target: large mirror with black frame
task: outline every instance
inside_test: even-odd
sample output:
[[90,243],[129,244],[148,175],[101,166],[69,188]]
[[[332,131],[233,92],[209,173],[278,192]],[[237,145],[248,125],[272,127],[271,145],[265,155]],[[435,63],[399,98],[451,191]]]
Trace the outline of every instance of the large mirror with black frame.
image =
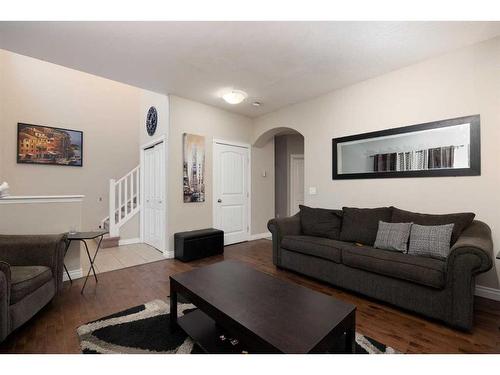
[[480,115],[469,116],[361,134],[332,139],[333,165],[333,179],[388,178],[413,177],[456,176],[469,176],[480,175]]

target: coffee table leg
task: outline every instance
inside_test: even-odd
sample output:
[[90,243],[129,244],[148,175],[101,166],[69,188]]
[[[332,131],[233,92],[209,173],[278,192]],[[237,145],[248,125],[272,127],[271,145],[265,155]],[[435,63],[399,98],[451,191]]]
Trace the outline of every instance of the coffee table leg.
[[175,289],[174,283],[171,279],[170,284],[170,327],[172,331],[176,329],[177,327],[177,292]]
[[356,343],[355,338],[355,326],[356,328],[355,319],[355,312],[352,312],[350,322],[346,331],[346,343],[345,352],[347,353],[351,353],[355,354]]

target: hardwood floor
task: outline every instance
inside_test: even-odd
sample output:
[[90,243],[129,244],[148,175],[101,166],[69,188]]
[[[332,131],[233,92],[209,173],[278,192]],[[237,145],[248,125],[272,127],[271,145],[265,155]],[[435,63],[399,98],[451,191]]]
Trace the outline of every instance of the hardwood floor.
[[267,240],[259,240],[226,247],[224,256],[217,256],[194,262],[184,263],[174,260],[165,260],[115,271],[100,274],[97,287],[93,281],[89,281],[84,295],[79,294],[83,280],[78,280],[71,285],[66,281],[63,292],[30,321],[12,334],[0,346],[0,353],[80,353],[76,329],[81,324],[157,298],[165,299],[169,292],[169,275],[226,259],[236,259],[249,263],[255,268],[283,279],[287,279],[343,300],[353,303],[357,306],[357,331],[394,348],[399,351],[409,353],[500,353],[500,303],[478,297],[476,301],[475,314],[475,327],[471,333],[460,332],[431,321],[366,298],[343,291],[290,272],[276,269],[272,262],[271,242]]

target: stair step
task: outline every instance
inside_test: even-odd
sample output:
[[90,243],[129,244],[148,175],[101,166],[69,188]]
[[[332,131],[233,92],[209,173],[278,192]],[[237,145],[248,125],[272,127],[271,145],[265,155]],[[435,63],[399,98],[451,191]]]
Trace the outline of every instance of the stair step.
[[102,240],[101,244],[101,248],[105,248],[118,247],[120,238],[119,236],[113,237],[109,237],[109,235],[105,235]]

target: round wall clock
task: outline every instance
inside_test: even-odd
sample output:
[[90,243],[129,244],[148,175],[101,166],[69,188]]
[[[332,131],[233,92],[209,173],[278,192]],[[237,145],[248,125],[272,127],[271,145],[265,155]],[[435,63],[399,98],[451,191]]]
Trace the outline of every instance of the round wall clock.
[[153,107],[150,107],[147,114],[146,125],[147,132],[150,136],[154,135],[155,132],[157,127],[157,123],[158,117],[156,108],[152,106]]

